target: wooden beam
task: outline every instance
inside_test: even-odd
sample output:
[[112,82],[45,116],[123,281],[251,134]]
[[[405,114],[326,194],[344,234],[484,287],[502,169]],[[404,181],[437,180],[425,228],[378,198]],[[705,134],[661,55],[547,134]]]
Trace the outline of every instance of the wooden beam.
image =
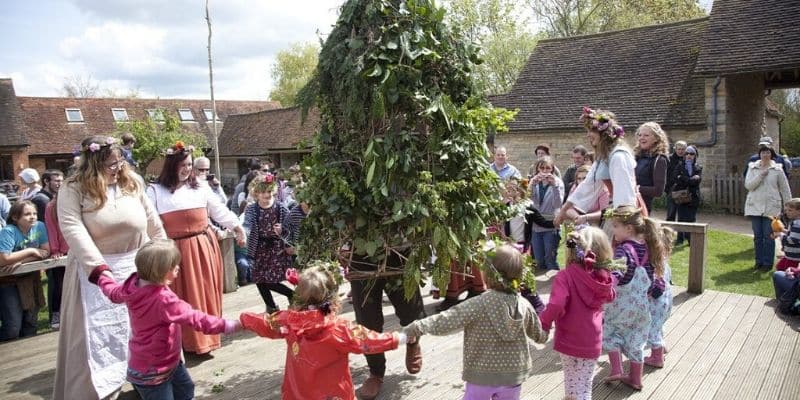
[[707,251],[707,236],[708,224],[702,223],[670,222],[662,220],[661,224],[669,227],[679,232],[690,233],[689,262],[689,269],[687,291],[691,293],[699,294],[704,291],[704,271],[707,260],[706,249]]
[[66,265],[66,256],[58,258],[41,260],[27,263],[21,265],[10,272],[0,268],[0,276],[18,275],[37,271],[46,270],[52,268]]

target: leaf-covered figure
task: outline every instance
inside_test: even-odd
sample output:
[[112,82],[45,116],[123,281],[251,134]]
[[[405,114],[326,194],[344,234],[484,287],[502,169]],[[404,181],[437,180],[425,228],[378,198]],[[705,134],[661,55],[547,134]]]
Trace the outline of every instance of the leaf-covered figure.
[[[318,107],[323,121],[314,141],[313,153],[304,161],[309,180],[299,197],[311,204],[301,246],[304,259],[344,257],[349,268],[349,279],[365,279],[402,274],[406,295],[410,297],[426,273],[431,273],[438,286],[445,288],[449,279],[451,260],[466,263],[475,259],[486,227],[508,218],[510,210],[501,201],[502,185],[488,164],[487,132],[502,132],[515,113],[490,107],[473,86],[471,74],[478,60],[477,47],[454,34],[444,22],[444,10],[428,0],[351,0],[342,6],[338,22],[322,47],[315,76],[298,96],[305,108]],[[392,259],[403,261],[399,264],[386,261]]]

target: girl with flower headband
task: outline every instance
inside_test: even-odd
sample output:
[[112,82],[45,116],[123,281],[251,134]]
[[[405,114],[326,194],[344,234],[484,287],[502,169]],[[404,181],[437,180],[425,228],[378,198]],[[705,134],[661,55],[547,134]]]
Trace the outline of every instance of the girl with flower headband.
[[[165,159],[163,167],[156,183],[147,187],[147,193],[163,223],[168,237],[174,241],[182,256],[180,265],[181,273],[170,286],[175,293],[194,308],[209,315],[220,317],[222,313],[223,265],[218,239],[208,220],[212,219],[223,228],[233,230],[239,245],[244,245],[245,234],[238,217],[226,207],[208,185],[199,185],[194,173],[192,155],[194,147],[179,141],[164,151]],[[221,347],[221,339],[219,334],[208,335],[187,329],[183,334],[183,347],[185,351],[200,354],[206,354]]]
[[375,354],[395,349],[406,342],[406,335],[402,333],[379,333],[337,316],[340,309],[337,281],[329,270],[321,267],[306,268],[298,277],[295,270],[289,270],[285,278],[296,285],[296,295],[290,309],[271,314],[243,313],[239,317],[243,327],[256,333],[260,336],[275,339],[286,339],[287,350],[281,398],[285,400],[330,399],[353,400],[355,396],[348,360],[348,353],[365,354]]
[[490,290],[479,296],[472,297],[439,314],[415,321],[405,327],[403,331],[411,338],[427,333],[434,335],[448,335],[464,330],[463,367],[462,377],[466,382],[464,399],[473,400],[494,398],[520,399],[521,383],[526,380],[532,369],[532,359],[528,338],[543,344],[547,339],[547,332],[543,330],[536,313],[530,304],[518,294],[523,272],[523,255],[511,245],[502,245],[496,249],[487,272]]
[[592,207],[602,195],[603,188],[607,189],[613,206],[635,205],[641,201],[637,192],[635,174],[636,162],[631,148],[624,140],[624,129],[617,121],[613,113],[603,110],[595,110],[584,106],[580,119],[587,131],[587,139],[595,152],[595,160],[585,180],[579,184],[563,205],[555,221],[556,226],[566,219],[576,220],[580,215],[588,213]]
[[[644,348],[650,331],[651,317],[649,306],[650,298],[657,299],[663,295],[665,284],[663,277],[665,254],[661,241],[659,224],[653,220],[642,215],[641,209],[631,206],[616,207],[610,216],[615,239],[620,243],[615,247],[614,258],[625,260],[626,267],[624,272],[617,271],[613,272],[617,282],[616,290],[617,294],[616,300],[606,306],[603,327],[603,348],[608,352],[611,371],[605,382],[622,380],[626,384],[636,390],[641,390],[642,386],[641,380],[644,357]],[[630,359],[630,371],[628,375],[622,375],[622,353]]]
[[614,300],[616,295],[609,267],[612,261],[612,250],[608,238],[601,229],[593,227],[585,227],[571,233],[567,240],[567,267],[556,275],[551,288],[549,302],[540,318],[544,330],[549,331],[555,323],[554,350],[560,353],[564,372],[565,394],[568,398],[579,400],[591,400],[592,390],[592,377],[597,360],[602,352],[603,324],[603,305]]
[[250,183],[248,188],[249,192],[257,201],[246,206],[244,213],[244,228],[249,229],[247,245],[247,256],[251,261],[251,271],[252,277],[266,306],[267,313],[273,313],[279,310],[271,293],[273,291],[285,295],[291,303],[294,291],[281,283],[284,279],[287,269],[291,267],[292,261],[291,255],[287,251],[290,231],[285,228],[284,222],[289,214],[289,210],[277,200],[278,179],[270,173],[257,175]]

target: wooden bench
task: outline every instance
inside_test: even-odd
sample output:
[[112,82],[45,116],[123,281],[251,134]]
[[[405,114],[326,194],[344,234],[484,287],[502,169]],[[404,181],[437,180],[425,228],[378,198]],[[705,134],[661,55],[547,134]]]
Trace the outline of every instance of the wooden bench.
[[704,270],[707,259],[706,251],[707,247],[708,224],[704,223],[670,222],[666,221],[660,221],[661,224],[671,228],[678,232],[691,233],[689,252],[689,267],[687,291],[691,293],[700,294],[704,291]]

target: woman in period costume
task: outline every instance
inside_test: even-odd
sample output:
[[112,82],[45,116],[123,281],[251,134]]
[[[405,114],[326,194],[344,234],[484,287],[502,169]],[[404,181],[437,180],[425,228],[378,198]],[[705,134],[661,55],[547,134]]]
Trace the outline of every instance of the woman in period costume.
[[152,238],[166,238],[161,222],[144,193],[142,179],[130,170],[122,155],[119,145],[111,137],[95,136],[82,141],[82,160],[74,175],[70,176],[60,190],[57,207],[61,231],[70,248],[63,285],[61,315],[67,316],[61,323],[53,399],[99,399],[115,397],[126,380],[128,349],[127,345],[130,332],[128,315],[125,306],[112,304],[94,284],[88,283],[89,276],[109,267],[116,280],[122,281],[135,271],[134,257],[139,247]]
[[[237,216],[226,207],[207,185],[199,185],[193,173],[192,155],[193,147],[178,142],[166,151],[164,165],[156,183],[147,187],[147,194],[162,220],[168,237],[174,240],[182,255],[181,273],[170,287],[180,297],[198,310],[220,318],[222,314],[223,266],[218,240],[209,223],[209,217],[222,227],[233,230],[240,246],[244,245],[244,231]],[[191,330],[184,330],[182,339],[184,351],[200,354],[206,354],[221,347],[220,335],[208,335]]]

